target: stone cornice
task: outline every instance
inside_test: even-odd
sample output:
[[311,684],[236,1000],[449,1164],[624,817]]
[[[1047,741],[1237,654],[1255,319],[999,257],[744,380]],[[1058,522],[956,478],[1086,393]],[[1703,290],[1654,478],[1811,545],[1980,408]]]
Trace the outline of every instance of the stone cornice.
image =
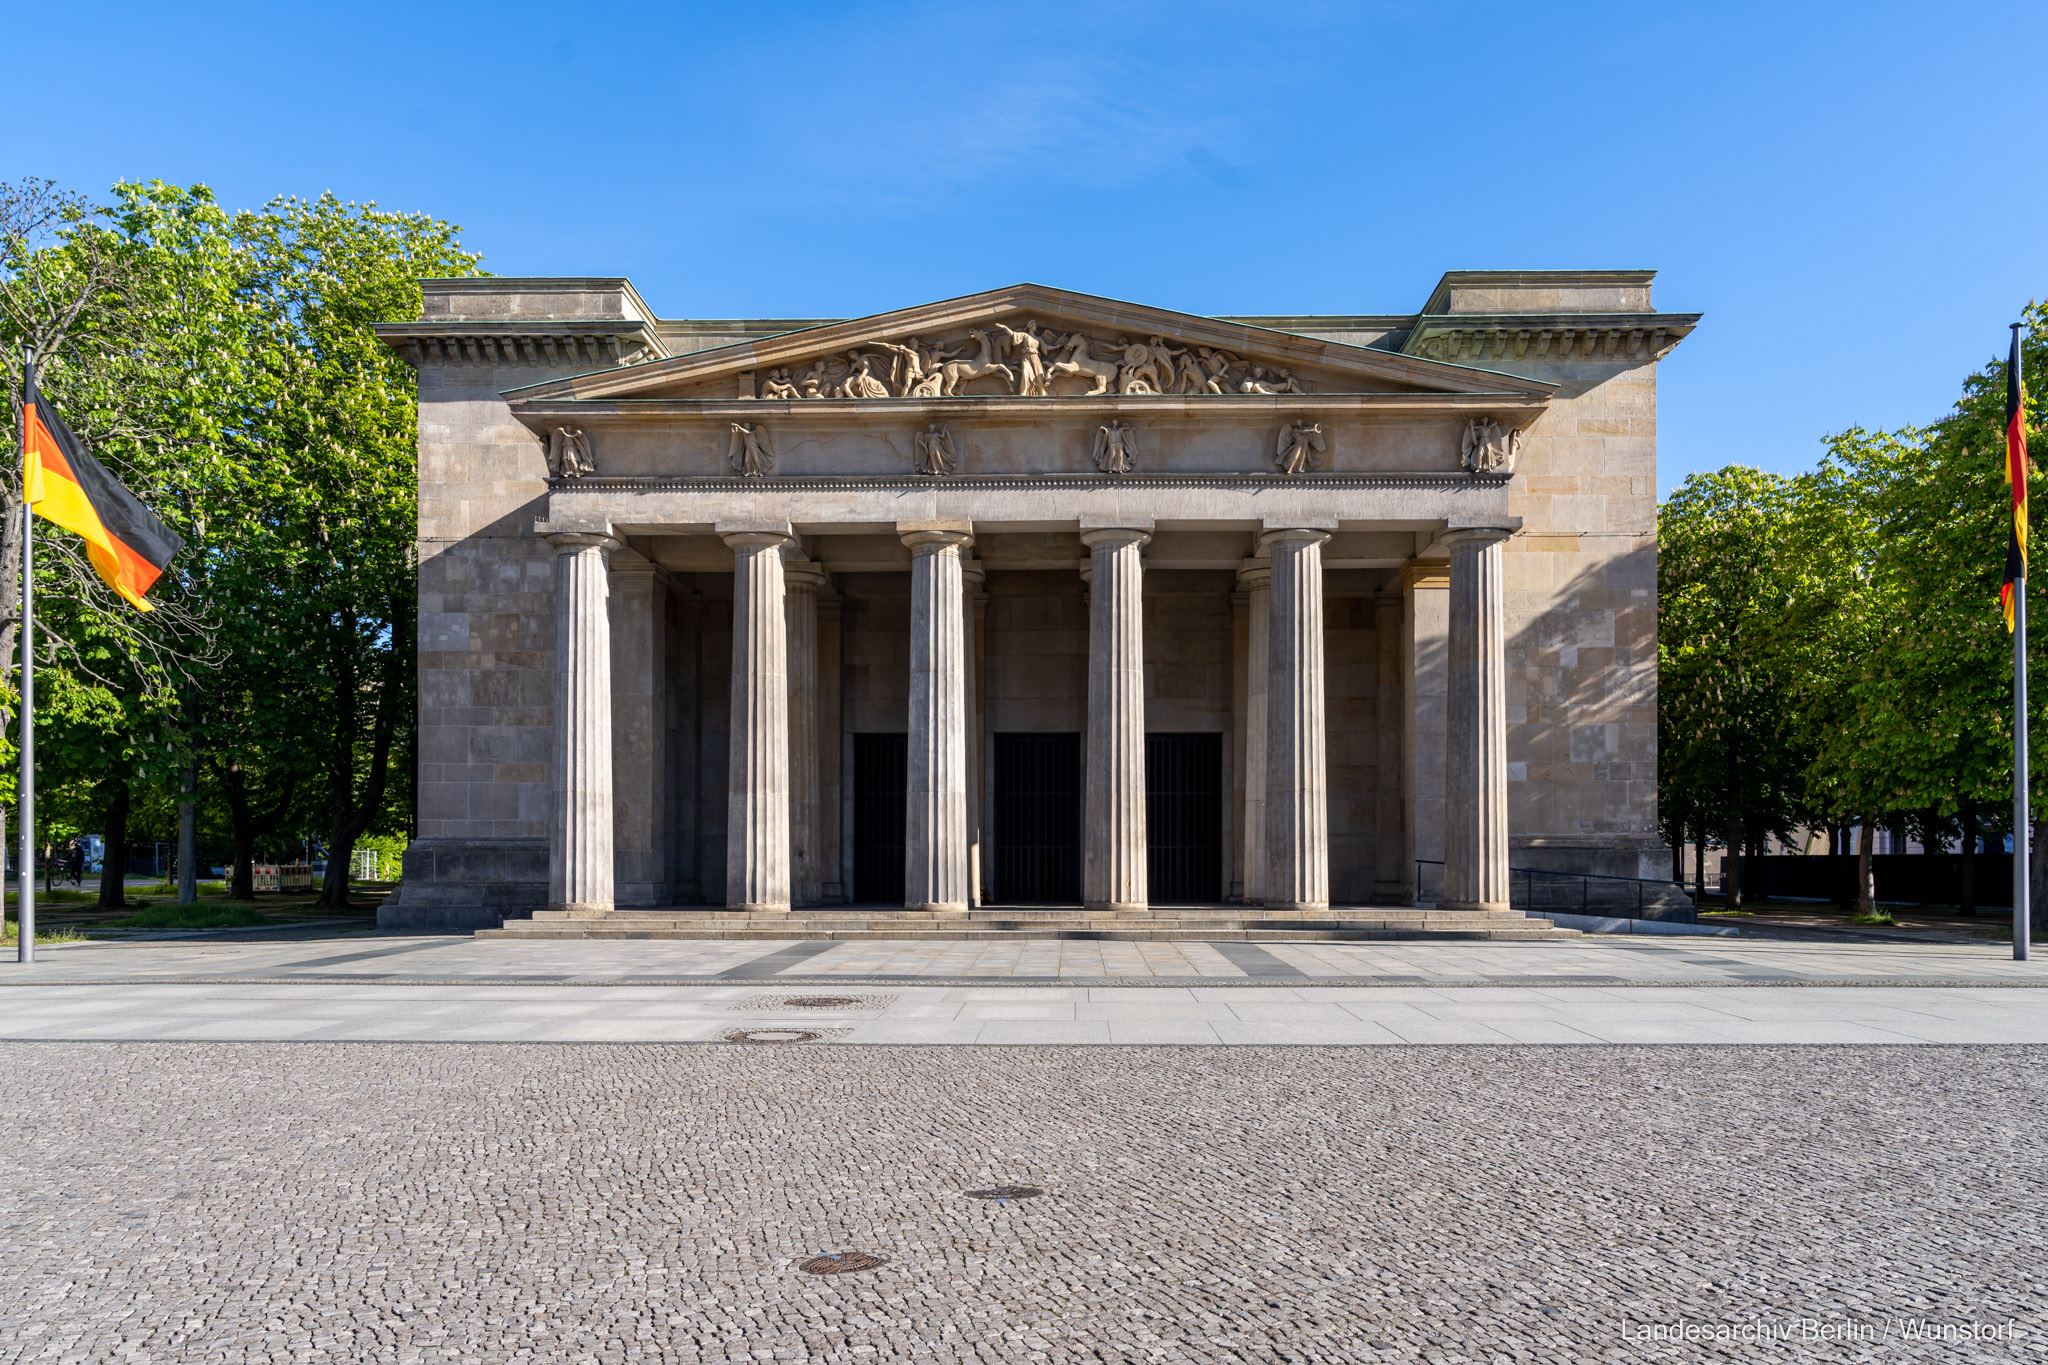
[[1513,478],[1507,474],[1384,472],[1309,473],[1295,476],[1257,473],[1134,473],[1115,476],[1085,473],[1050,472],[1025,474],[885,475],[700,476],[588,477],[549,481],[550,494],[600,495],[627,492],[731,492],[867,490],[961,491],[995,489],[1102,491],[1160,489],[1289,490],[1383,488],[1442,490],[1506,488]]
[[1417,318],[1402,347],[1405,353],[1464,364],[1543,360],[1617,360],[1646,362],[1660,360],[1697,326],[1702,314],[1649,313],[1429,314]]
[[380,339],[417,367],[426,364],[461,364],[586,365],[596,368],[630,366],[667,356],[666,349],[652,325],[633,319],[600,320],[438,320],[378,324],[373,329]]
[[1516,430],[1527,427],[1547,408],[1548,396],[1519,392],[1476,392],[1468,393],[1390,393],[1279,395],[1144,395],[1030,398],[979,396],[922,399],[704,400],[579,400],[556,397],[512,399],[512,414],[538,434],[560,425],[601,428],[653,422],[703,424],[762,421],[855,426],[937,420],[1011,422],[1056,419],[1090,420],[1113,416],[1137,419],[1233,419],[1267,422],[1307,415],[1400,421],[1433,416],[1488,415]]

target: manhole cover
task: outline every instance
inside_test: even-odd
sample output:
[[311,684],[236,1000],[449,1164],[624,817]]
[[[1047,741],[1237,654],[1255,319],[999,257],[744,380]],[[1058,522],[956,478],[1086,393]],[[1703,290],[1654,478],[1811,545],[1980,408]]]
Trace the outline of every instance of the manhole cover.
[[886,1263],[888,1258],[864,1252],[843,1252],[812,1257],[800,1263],[799,1269],[806,1273],[816,1275],[827,1275],[872,1270]]
[[860,997],[848,996],[801,996],[789,998],[785,1003],[791,1007],[815,1009],[844,1009],[862,1006],[865,1002]]
[[1024,1185],[1002,1185],[993,1187],[966,1191],[967,1197],[976,1199],[1003,1202],[1012,1200],[1033,1198],[1042,1196],[1045,1192],[1042,1188]]
[[726,1041],[737,1043],[804,1043],[818,1040],[823,1035],[815,1031],[798,1029],[757,1028],[731,1031],[724,1035]]

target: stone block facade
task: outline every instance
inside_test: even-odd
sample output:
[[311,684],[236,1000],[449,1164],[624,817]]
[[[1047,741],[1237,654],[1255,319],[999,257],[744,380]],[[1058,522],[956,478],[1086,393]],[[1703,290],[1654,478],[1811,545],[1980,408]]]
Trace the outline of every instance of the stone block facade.
[[[1213,859],[1169,875],[1204,899],[1360,904],[1435,895],[1504,910],[1498,871],[1513,865],[1655,878],[1668,863],[1655,830],[1656,365],[1698,320],[1651,309],[1649,272],[1458,272],[1413,315],[1209,319],[1026,285],[848,322],[659,320],[623,279],[427,281],[424,318],[379,329],[420,373],[420,823],[391,927],[481,927],[575,897],[579,909],[724,903],[739,878],[796,903],[847,904],[877,856],[878,737],[917,735],[906,778],[960,747],[968,784],[912,819],[962,820],[966,845],[910,871],[1002,903],[993,850],[1030,805],[1001,785],[1000,736],[1071,736],[1083,768],[1072,780],[1109,804],[1073,836],[1134,879],[1106,899],[1130,913],[1149,847],[1213,839]],[[1150,801],[1128,762],[1107,789],[1084,769],[1140,750],[1211,785]],[[756,687],[734,732],[735,649],[786,661],[786,706],[765,713]],[[1089,546],[1112,532],[1137,549],[1110,616],[1096,615]],[[602,619],[569,620],[557,587],[570,554],[603,564]],[[1128,625],[1143,686],[1125,711],[1109,707],[1103,650]],[[735,557],[745,544],[774,550],[778,579],[735,618]],[[743,775],[770,751],[791,769],[768,835]],[[913,612],[914,556],[935,552],[944,564]],[[601,681],[606,710],[564,713],[584,680]],[[962,659],[923,633],[957,616]],[[570,809],[609,809],[601,829],[577,825]],[[789,623],[772,652],[759,634],[770,619]]]

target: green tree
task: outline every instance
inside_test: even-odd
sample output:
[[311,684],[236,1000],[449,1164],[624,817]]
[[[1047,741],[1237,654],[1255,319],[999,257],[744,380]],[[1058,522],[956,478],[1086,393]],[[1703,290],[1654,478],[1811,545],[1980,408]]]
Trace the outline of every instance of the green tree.
[[[1793,481],[1734,465],[1717,472],[1691,476],[1659,509],[1659,592],[1660,799],[1670,820],[1691,819],[1703,846],[1716,825],[1731,856],[1756,850],[1766,834],[1788,835],[1797,817],[1805,759],[1785,705],[1787,689],[1783,652],[1788,606],[1786,536],[1800,492]],[[1742,895],[1739,857],[1731,857],[1724,883],[1730,907],[1740,907]]]

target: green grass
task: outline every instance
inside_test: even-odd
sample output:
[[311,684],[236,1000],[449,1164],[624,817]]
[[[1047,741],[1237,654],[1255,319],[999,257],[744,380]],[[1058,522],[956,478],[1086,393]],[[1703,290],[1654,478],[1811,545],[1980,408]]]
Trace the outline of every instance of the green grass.
[[[46,891],[40,885],[35,888],[35,899],[38,904],[95,903],[98,898],[97,885],[92,890],[74,889],[59,889]],[[18,892],[6,892],[5,905],[12,906],[18,903]]]
[[[81,942],[85,940],[83,935],[71,929],[55,930],[37,930],[34,940],[36,944],[48,944]],[[7,945],[17,945],[19,938],[18,924],[10,918],[4,925],[4,934],[0,934],[0,943]]]
[[[166,881],[161,883],[145,886],[128,888],[131,894],[152,895],[158,896],[179,894],[176,882]],[[195,883],[197,895],[224,895],[226,890],[226,882],[221,880],[200,880]]]
[[1873,926],[1896,927],[1898,922],[1892,914],[1887,911],[1880,909],[1869,915],[1856,915],[1849,917],[1849,922],[1856,925]]
[[271,924],[272,918],[250,907],[237,905],[208,907],[192,905],[184,906],[166,904],[154,906],[109,922],[107,927],[147,929],[190,929],[244,927]]

